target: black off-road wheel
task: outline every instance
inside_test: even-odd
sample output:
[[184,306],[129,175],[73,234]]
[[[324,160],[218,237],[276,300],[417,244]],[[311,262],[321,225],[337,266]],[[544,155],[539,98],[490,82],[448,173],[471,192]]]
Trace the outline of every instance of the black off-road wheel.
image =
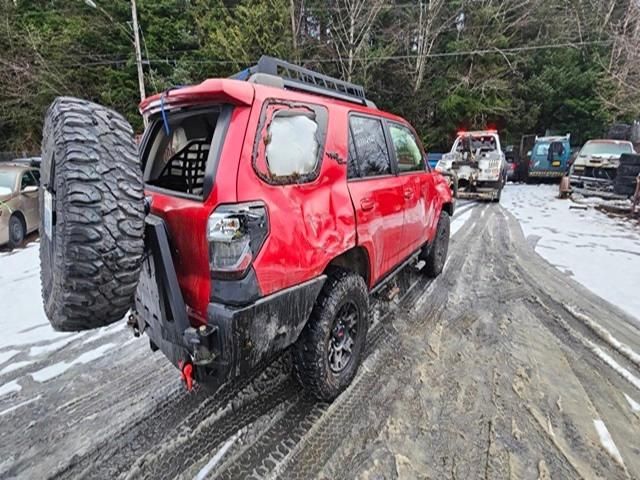
[[293,348],[294,373],[299,383],[320,400],[329,401],[337,397],[352,381],[362,360],[369,323],[368,317],[369,299],[366,283],[361,276],[343,271],[337,271],[328,278],[319,296],[309,319]]
[[9,239],[8,246],[12,249],[18,247],[23,243],[26,233],[26,226],[23,219],[19,215],[14,213],[10,218],[8,227],[9,229]]
[[435,278],[441,273],[444,267],[447,257],[450,233],[450,217],[447,212],[442,211],[439,218],[435,237],[431,245],[424,247],[420,255],[420,259],[425,261],[425,265],[422,270],[428,277]]
[[45,311],[53,327],[61,331],[77,331],[101,327],[122,319],[132,304],[139,277],[143,253],[144,211],[144,196],[142,176],[132,128],[121,115],[102,106],[74,98],[62,97],[56,99],[47,111],[43,132],[40,201],[40,251],[42,294]]

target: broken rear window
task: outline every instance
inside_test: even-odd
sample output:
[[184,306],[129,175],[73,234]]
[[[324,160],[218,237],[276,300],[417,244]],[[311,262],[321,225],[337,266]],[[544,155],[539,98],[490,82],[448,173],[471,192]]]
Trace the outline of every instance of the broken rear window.
[[318,161],[318,142],[316,137],[318,126],[316,122],[308,116],[300,113],[278,112],[273,118],[268,130],[269,141],[266,147],[266,159],[269,171],[272,176],[305,175],[312,173],[315,169]]
[[254,151],[254,168],[259,177],[268,183],[279,184],[304,183],[315,180],[319,172],[323,150],[326,130],[327,112],[325,108],[319,106],[280,101],[268,101],[263,108]]

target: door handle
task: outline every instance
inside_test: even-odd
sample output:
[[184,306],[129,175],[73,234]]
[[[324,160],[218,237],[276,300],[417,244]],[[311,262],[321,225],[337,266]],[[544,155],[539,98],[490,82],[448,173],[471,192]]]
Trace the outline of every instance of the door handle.
[[366,198],[361,200],[360,205],[363,211],[368,211],[373,209],[375,205],[375,203],[373,199]]
[[404,197],[405,199],[409,199],[413,198],[414,194],[414,193],[412,189],[405,189],[404,192]]

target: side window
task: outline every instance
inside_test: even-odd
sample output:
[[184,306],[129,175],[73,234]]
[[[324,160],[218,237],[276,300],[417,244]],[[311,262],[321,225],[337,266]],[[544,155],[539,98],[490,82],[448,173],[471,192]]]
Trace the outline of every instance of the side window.
[[31,174],[30,172],[26,171],[25,171],[22,177],[21,182],[21,190],[27,187],[32,186],[37,186],[37,183],[35,179]]
[[326,135],[327,111],[324,107],[304,104],[297,104],[275,100],[270,100],[264,103],[254,147],[253,166],[260,179],[272,184],[292,184],[313,181],[319,173]]
[[396,155],[399,173],[413,171],[425,171],[424,161],[424,157],[412,132],[406,127],[396,124],[390,124],[390,132]]
[[32,170],[30,171],[34,178],[38,187],[40,184],[40,171],[38,170]]
[[356,176],[363,177],[367,177],[391,174],[391,169],[388,150],[384,135],[383,125],[381,120],[373,118],[356,116],[351,116],[349,121],[350,125],[350,133],[353,141],[350,140],[349,165],[348,171],[352,179],[351,174],[357,172]]

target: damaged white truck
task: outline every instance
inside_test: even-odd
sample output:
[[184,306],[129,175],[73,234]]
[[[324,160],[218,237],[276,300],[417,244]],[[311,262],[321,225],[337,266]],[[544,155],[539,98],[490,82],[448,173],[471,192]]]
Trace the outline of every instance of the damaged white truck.
[[507,164],[498,133],[494,130],[484,130],[480,131],[459,132],[450,152],[445,154],[436,166],[436,170],[440,172],[448,178],[453,193],[456,198],[481,199],[499,202],[502,190],[506,182],[507,170]]

